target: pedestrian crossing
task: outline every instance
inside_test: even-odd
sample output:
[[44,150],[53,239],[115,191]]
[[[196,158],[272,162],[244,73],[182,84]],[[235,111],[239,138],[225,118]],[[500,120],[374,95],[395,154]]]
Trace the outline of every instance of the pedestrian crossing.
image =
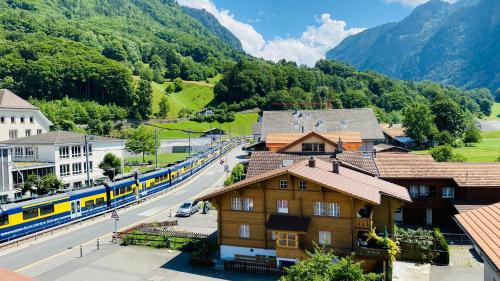
[[160,206],[158,207],[152,208],[143,212],[140,213],[136,216],[148,217],[156,214],[167,208],[166,206]]

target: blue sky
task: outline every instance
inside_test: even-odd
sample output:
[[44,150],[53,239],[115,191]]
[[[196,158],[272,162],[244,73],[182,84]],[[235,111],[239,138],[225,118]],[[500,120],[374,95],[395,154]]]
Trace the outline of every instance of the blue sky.
[[363,31],[364,29],[390,22],[398,21],[411,13],[415,6],[424,3],[429,0],[176,0],[182,5],[206,10],[215,16],[221,24],[229,30],[241,41],[244,51],[253,56],[273,61],[284,59],[311,66],[318,60],[324,57],[327,51],[338,45],[344,38]]

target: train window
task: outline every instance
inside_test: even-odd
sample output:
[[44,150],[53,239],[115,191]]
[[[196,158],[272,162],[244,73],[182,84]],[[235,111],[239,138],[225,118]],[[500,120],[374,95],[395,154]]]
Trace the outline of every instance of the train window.
[[38,208],[34,208],[32,209],[24,210],[23,213],[23,220],[26,220],[34,218],[38,216]]
[[160,181],[160,177],[155,177],[155,183],[158,183]]
[[119,189],[115,189],[117,190],[114,190],[114,195],[115,197],[119,195],[120,194],[120,190]]
[[94,200],[88,200],[90,201],[86,201],[84,206],[86,209],[90,209],[94,208]]
[[132,191],[132,187],[131,186],[127,186],[126,188],[127,192],[128,192]]
[[47,205],[47,206],[40,207],[40,214],[41,216],[50,214],[54,213],[54,206],[52,203],[51,205]]
[[98,198],[97,197],[96,202],[95,206],[97,207],[102,206],[105,204],[104,199],[105,198]]
[[8,215],[4,215],[0,216],[0,226],[9,224],[9,222]]
[[126,191],[126,187],[121,187],[120,190],[120,194],[124,194]]

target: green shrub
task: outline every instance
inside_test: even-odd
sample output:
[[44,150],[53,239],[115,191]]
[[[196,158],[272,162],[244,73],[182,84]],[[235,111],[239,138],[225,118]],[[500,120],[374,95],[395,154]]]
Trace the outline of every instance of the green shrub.
[[383,281],[384,279],[384,275],[381,273],[379,274],[371,272],[364,275],[365,279],[363,280],[368,281]]
[[437,228],[435,228],[434,231],[434,236],[437,241],[437,246],[438,254],[433,260],[435,263],[440,264],[448,265],[449,263],[449,249],[448,244],[444,236],[441,231]]

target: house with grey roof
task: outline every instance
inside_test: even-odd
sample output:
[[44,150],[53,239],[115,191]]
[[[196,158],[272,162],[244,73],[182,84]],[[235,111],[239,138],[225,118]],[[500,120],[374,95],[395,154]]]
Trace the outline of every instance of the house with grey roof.
[[47,133],[53,124],[41,113],[39,109],[7,89],[0,89],[0,141],[25,137],[40,134]]
[[107,153],[112,153],[123,159],[125,149],[124,140],[99,136],[87,135],[64,131],[53,131],[48,133],[3,141],[0,142],[0,202],[12,201],[23,197],[19,189],[30,174],[35,174],[41,176],[52,173],[61,179],[67,188],[79,189],[85,186],[92,185],[95,180],[103,177],[103,171],[97,167]]
[[371,151],[374,144],[384,142],[385,138],[374,113],[371,108],[358,108],[356,109],[340,109],[318,110],[298,110],[276,111],[264,111],[261,119],[258,124],[254,128],[254,135],[259,135],[261,141],[265,141],[268,133],[301,133],[316,132],[321,133],[344,132],[360,132],[363,144],[360,150],[367,151]]

